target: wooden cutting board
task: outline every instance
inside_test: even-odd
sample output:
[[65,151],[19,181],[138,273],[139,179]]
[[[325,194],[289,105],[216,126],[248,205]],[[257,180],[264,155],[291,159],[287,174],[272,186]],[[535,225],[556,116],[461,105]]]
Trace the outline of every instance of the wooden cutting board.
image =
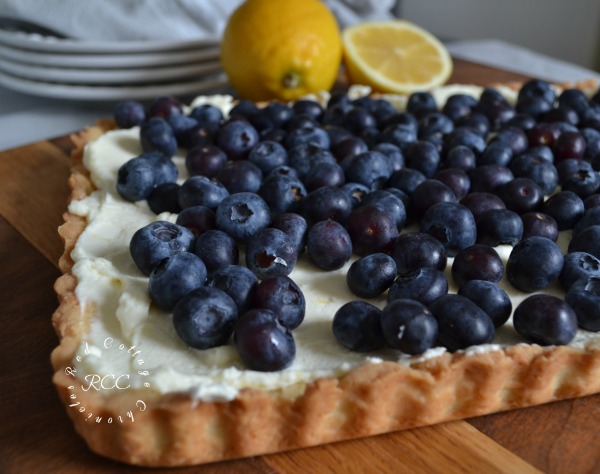
[[[52,286],[59,273],[56,263],[63,249],[55,229],[61,224],[67,198],[71,143],[66,136],[0,152],[0,264],[2,268],[0,291],[1,330],[0,339],[0,473],[140,473],[146,470],[123,465],[97,456],[90,452],[75,432],[51,383],[50,351],[58,344],[49,319],[58,305]],[[161,472],[230,473],[317,472],[514,473],[544,472],[557,473],[600,473],[600,395],[439,425],[306,449],[192,468],[157,470]],[[485,84],[526,78],[511,73],[456,60],[452,82]]]

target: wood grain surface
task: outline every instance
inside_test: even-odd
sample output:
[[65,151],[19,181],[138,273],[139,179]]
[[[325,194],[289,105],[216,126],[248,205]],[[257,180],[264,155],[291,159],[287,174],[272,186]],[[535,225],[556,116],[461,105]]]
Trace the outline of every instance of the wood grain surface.
[[[71,144],[66,136],[0,152],[0,262],[2,269],[0,296],[2,323],[0,337],[0,473],[140,473],[146,470],[123,465],[100,457],[90,452],[75,432],[51,383],[50,352],[58,342],[49,319],[58,305],[52,285],[59,274],[56,264],[63,248],[55,230],[62,222],[68,191],[66,182],[69,173]],[[311,472],[518,473],[540,472],[557,473],[600,473],[600,395],[588,397],[460,421],[300,450],[191,468],[156,470],[151,472],[250,473]],[[527,79],[523,76],[457,60],[451,81],[484,85],[495,82]]]

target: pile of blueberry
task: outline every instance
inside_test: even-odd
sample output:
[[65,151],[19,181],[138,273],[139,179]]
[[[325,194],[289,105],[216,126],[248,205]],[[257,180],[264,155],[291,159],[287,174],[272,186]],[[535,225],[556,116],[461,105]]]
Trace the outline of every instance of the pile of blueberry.
[[[479,99],[456,93],[440,109],[428,91],[410,94],[405,112],[398,112],[384,99],[368,96],[353,100],[344,92],[333,94],[326,106],[306,99],[290,105],[274,102],[262,107],[241,99],[225,118],[217,107],[205,104],[185,113],[182,104],[173,97],[158,97],[147,109],[135,100],[118,104],[113,118],[121,129],[139,125],[143,153],[124,164],[118,172],[117,191],[128,201],[147,200],[152,211],[178,213],[176,224],[159,220],[137,231],[129,244],[134,262],[149,279],[149,291],[155,305],[172,313],[176,333],[192,348],[205,349],[226,343],[231,338],[249,369],[271,371],[288,367],[296,354],[292,331],[303,321],[306,303],[301,290],[288,276],[302,254],[325,272],[341,268],[355,255],[359,257],[349,268],[346,284],[358,299],[342,306],[333,317],[332,330],[339,343],[354,351],[369,351],[388,346],[415,355],[440,344],[452,351],[492,341],[496,329],[506,322],[513,310],[509,297],[497,283],[505,275],[514,289],[533,294],[559,280],[566,293],[565,299],[536,293],[514,309],[514,328],[528,341],[544,345],[569,343],[579,327],[595,332],[600,328],[600,93],[589,99],[577,88],[557,92],[547,82],[532,80],[523,85],[513,106],[495,89],[485,88]],[[178,185],[176,167],[170,158],[183,147],[189,178]],[[460,290],[450,295],[445,270],[448,257],[454,257],[450,275]],[[573,234],[565,256],[556,243],[560,230]],[[494,247],[503,244],[514,246],[505,267]],[[365,300],[387,293],[387,306],[382,310]],[[242,247],[246,265],[239,261]]]

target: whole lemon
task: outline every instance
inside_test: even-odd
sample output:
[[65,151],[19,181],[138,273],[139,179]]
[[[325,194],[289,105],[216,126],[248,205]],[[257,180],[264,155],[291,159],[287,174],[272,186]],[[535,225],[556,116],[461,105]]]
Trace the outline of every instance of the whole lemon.
[[336,80],[341,62],[342,50],[339,27],[333,14],[320,0],[247,0],[234,11],[227,23],[221,45],[221,62],[231,84],[241,97],[255,101],[277,99],[287,101],[294,100],[306,94],[330,89]]

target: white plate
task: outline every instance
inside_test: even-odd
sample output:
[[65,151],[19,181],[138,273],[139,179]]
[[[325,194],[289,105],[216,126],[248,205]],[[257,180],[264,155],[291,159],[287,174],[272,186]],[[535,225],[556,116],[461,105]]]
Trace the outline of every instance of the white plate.
[[198,79],[203,76],[223,71],[220,62],[214,61],[184,65],[177,65],[166,67],[153,68],[85,69],[47,67],[15,62],[5,58],[0,64],[0,71],[16,76],[34,80],[84,85],[99,84],[143,84],[170,81],[180,81],[193,78]]
[[57,67],[88,68],[123,68],[146,67],[156,67],[177,64],[186,64],[195,63],[206,60],[216,60],[219,56],[220,47],[212,47],[195,50],[185,51],[120,54],[66,54],[33,52],[0,45],[0,58],[8,59],[14,61],[29,64]]
[[13,47],[43,52],[72,53],[129,53],[152,52],[198,49],[217,46],[220,42],[211,39],[182,41],[159,41],[155,40],[139,41],[106,42],[88,41],[82,41],[71,39],[62,39],[27,33],[0,30],[0,44]]
[[146,85],[120,86],[86,86],[55,83],[25,79],[0,72],[0,84],[10,89],[24,93],[39,96],[62,99],[95,101],[110,100],[136,100],[149,99],[164,95],[171,95],[180,96],[218,92],[229,85],[225,74],[219,74],[198,80]]

